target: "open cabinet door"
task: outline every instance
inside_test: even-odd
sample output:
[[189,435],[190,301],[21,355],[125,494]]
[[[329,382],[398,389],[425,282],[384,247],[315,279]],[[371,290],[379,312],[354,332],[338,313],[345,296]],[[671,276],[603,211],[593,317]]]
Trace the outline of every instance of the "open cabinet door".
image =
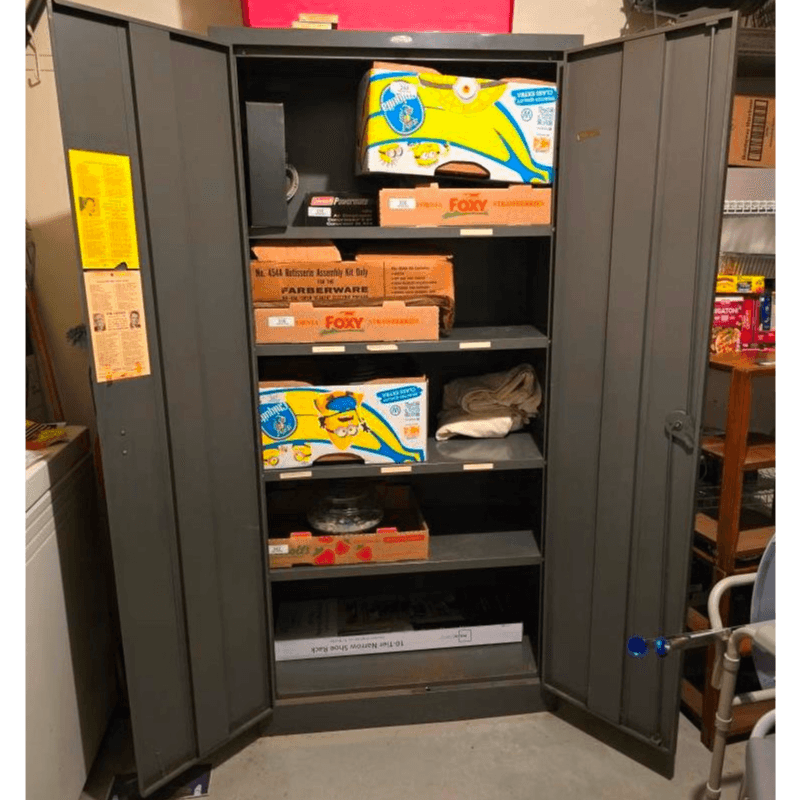
[[129,157],[150,373],[108,382],[93,371],[92,377],[102,454],[136,761],[141,791],[147,794],[269,713],[272,704],[259,453],[253,363],[246,280],[247,256],[236,128],[234,68],[229,48],[195,36],[55,1],[50,16],[63,139],[69,165],[71,150]]
[[718,254],[735,56],[736,14],[688,23],[567,53],[562,107],[557,215],[548,462],[542,674],[545,687],[655,748],[660,769],[670,775],[675,762],[681,657],[633,659],[626,654],[627,638],[675,634],[683,630],[713,293]]

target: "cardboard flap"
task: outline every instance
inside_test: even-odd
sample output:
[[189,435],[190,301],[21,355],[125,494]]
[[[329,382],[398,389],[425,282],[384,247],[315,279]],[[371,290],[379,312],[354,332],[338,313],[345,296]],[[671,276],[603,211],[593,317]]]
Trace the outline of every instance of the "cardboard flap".
[[325,240],[310,242],[295,240],[263,241],[251,248],[257,261],[273,263],[324,262],[341,262],[341,255],[335,244],[331,241]]
[[425,67],[414,65],[391,62],[375,61],[370,68],[373,70],[379,70],[399,71],[412,72],[418,74],[427,74],[442,75],[437,70],[430,67]]

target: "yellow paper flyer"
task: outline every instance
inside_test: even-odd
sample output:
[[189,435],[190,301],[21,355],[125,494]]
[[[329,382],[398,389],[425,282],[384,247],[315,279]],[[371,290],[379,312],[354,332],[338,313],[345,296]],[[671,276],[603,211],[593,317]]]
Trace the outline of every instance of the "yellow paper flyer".
[[123,265],[130,269],[139,269],[139,262],[130,161],[129,156],[78,150],[69,150],[69,158],[82,269],[114,269]]
[[120,270],[98,272],[88,271],[84,273],[84,278],[97,381],[104,382],[150,375],[150,365],[142,294],[141,273]]

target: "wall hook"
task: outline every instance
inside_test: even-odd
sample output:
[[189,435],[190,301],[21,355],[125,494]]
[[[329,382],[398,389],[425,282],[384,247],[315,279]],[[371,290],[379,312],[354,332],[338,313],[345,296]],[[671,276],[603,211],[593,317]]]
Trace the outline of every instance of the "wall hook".
[[35,43],[34,32],[29,24],[27,28],[30,38],[28,45],[32,51],[34,56],[34,78],[28,78],[28,85],[31,87],[37,86],[41,83],[39,59],[39,54]]

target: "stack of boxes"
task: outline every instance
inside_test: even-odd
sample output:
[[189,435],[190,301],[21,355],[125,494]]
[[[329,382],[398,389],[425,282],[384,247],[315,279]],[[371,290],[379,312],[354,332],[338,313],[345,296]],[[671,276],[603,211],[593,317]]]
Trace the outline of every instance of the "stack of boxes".
[[775,349],[775,292],[767,292],[764,276],[732,275],[718,275],[717,282],[711,344],[711,353],[718,354]]
[[[768,289],[764,276],[740,274],[718,274],[717,281],[711,343],[711,352],[715,354],[775,350],[775,292]],[[737,94],[734,100],[728,166],[770,169],[775,168],[775,97]]]

